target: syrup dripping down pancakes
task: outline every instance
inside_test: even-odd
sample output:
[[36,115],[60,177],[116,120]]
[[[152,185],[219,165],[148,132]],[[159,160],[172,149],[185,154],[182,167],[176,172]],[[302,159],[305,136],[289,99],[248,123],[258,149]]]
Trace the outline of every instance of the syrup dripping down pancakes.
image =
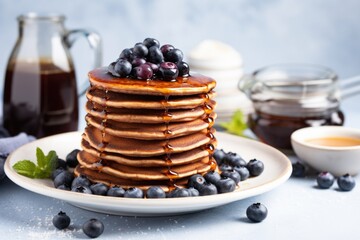
[[138,187],[144,190],[151,186],[160,186],[166,191],[170,191],[178,186],[184,187],[189,177],[197,173],[202,174],[218,168],[212,156],[216,143],[213,126],[217,114],[213,111],[216,105],[213,99],[215,94],[212,90],[215,86],[215,81],[210,78],[195,74],[185,77],[178,77],[173,81],[153,80],[142,80],[114,77],[108,73],[106,68],[99,68],[88,73],[91,85],[87,92],[86,115],[87,126],[82,137],[82,150],[78,155],[79,164],[75,170],[75,175],[84,175],[94,182],[101,182],[111,186],[117,185],[125,188]]

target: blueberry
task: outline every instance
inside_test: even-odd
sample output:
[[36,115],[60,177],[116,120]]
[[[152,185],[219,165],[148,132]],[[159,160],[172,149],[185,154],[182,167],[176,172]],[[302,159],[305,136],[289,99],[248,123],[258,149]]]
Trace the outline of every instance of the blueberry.
[[92,238],[96,238],[100,236],[102,234],[104,230],[104,226],[102,222],[100,220],[96,219],[90,219],[83,224],[82,229],[85,234],[89,237]]
[[78,164],[77,154],[81,151],[79,149],[75,149],[72,151],[67,155],[65,159],[66,161],[67,166],[71,167],[72,168],[76,167]]
[[220,149],[216,149],[213,155],[213,156],[219,166],[220,165],[223,163],[224,158],[226,154],[224,150],[222,149],[218,150]]
[[165,192],[164,191],[161,187],[157,186],[152,186],[148,188],[146,192],[146,198],[165,198],[166,196]]
[[179,71],[175,63],[169,62],[164,62],[160,64],[159,72],[161,76],[164,80],[172,80],[177,78],[179,74]]
[[63,229],[67,228],[70,224],[70,217],[64,212],[60,211],[58,214],[53,217],[52,222],[55,227],[60,230]]
[[134,57],[133,50],[129,48],[127,48],[123,50],[122,51],[119,57],[119,58],[124,59],[130,61],[128,62],[132,61],[133,57]]
[[55,188],[56,188],[61,185],[71,186],[71,184],[74,178],[73,174],[67,171],[62,171],[56,176],[54,180],[54,184]]
[[177,62],[177,67],[179,71],[179,76],[185,77],[189,76],[190,67],[189,67],[188,63],[182,61],[178,63]]
[[105,195],[107,194],[108,190],[108,186],[103,183],[95,183],[97,184],[90,185],[90,188],[93,194],[98,195],[106,196]]
[[164,56],[167,52],[171,51],[175,49],[173,45],[167,44],[166,44],[162,46],[161,47],[160,49]]
[[67,168],[67,166],[66,161],[60,158],[58,158],[57,161],[57,167],[56,168],[68,169]]
[[195,188],[199,191],[199,194],[200,196],[213,195],[218,193],[218,191],[215,185],[211,183],[205,182],[203,183],[205,184],[200,185],[199,188]]
[[142,43],[137,43],[133,48],[133,52],[135,56],[142,58],[146,57],[148,54],[148,48]]
[[236,166],[235,168],[234,166],[234,170],[238,172],[240,176],[240,181],[243,181],[247,179],[248,177],[249,179],[250,174],[249,170],[244,166],[239,166],[241,167]]
[[143,58],[134,58],[132,62],[131,61],[132,67],[137,67],[141,65],[146,63],[146,60]]
[[115,186],[110,188],[109,188],[107,192],[107,196],[120,197],[124,197],[125,191],[124,189],[120,187]]
[[148,64],[151,68],[153,72],[153,74],[157,73],[159,69],[159,65],[149,62],[146,62],[146,64]]
[[0,158],[0,181],[5,178],[5,174],[4,169],[5,159],[1,157]]
[[204,176],[205,180],[210,183],[214,184],[221,179],[221,177],[219,173],[215,171],[211,171],[207,173]]
[[120,75],[120,77],[125,77],[129,75],[132,69],[132,67],[131,63],[127,60],[123,59],[119,59],[116,63],[114,67],[115,72],[119,74],[117,75]]
[[57,189],[69,191],[71,190],[69,186],[65,185],[61,185],[56,188]]
[[251,176],[259,176],[264,170],[264,165],[262,161],[255,159],[253,159],[249,161],[246,166],[247,167],[249,171]]
[[143,192],[141,189],[134,187],[130,187],[132,188],[127,189],[124,194],[124,197],[127,198],[142,198],[144,197]]
[[206,182],[205,178],[202,175],[198,174],[194,174],[196,175],[192,175],[188,180],[188,187],[193,187],[197,189],[198,189]]
[[85,176],[83,175],[81,175],[77,177],[72,181],[71,188],[73,188],[79,186],[83,186],[90,187],[91,183],[89,179]]
[[232,171],[224,171],[221,173],[221,177],[226,178],[231,178],[237,185],[240,182],[241,178],[240,174],[236,171],[234,170],[230,170]]
[[189,191],[191,196],[194,197],[195,196],[199,196],[199,191],[196,189],[192,187],[189,187],[188,190]]
[[234,167],[237,166],[246,166],[247,163],[246,162],[239,154],[231,152],[227,153],[226,153],[223,159],[224,163],[226,163]]
[[67,171],[62,168],[57,168],[52,172],[51,177],[52,181],[53,180],[57,177],[56,176],[60,174],[61,172],[65,171]]
[[338,187],[343,191],[350,191],[354,188],[356,184],[354,179],[351,175],[347,174],[344,175],[339,177],[337,180]]
[[141,66],[135,68],[136,70],[136,75],[138,79],[144,79],[142,80],[151,79],[153,75],[153,73],[152,68],[147,64],[144,64],[140,65]]
[[190,191],[187,190],[189,189],[183,188],[176,188],[176,189],[170,192],[168,197],[175,198],[186,197],[190,197],[191,195]]
[[72,188],[71,191],[75,192],[88,194],[92,194],[92,192],[90,188],[91,187],[85,186],[76,186]]
[[149,49],[154,46],[154,47],[159,48],[160,46],[160,44],[158,40],[153,38],[146,38],[145,40],[144,38],[143,44]]
[[262,204],[260,203],[254,203],[248,207],[246,211],[246,216],[247,214],[248,219],[254,222],[260,222],[264,220],[267,216],[268,212],[267,208]]
[[162,53],[158,47],[154,46],[149,48],[148,60],[153,63],[158,64],[162,63],[164,60],[163,54]]
[[236,186],[236,184],[234,180],[230,178],[224,177],[223,177],[215,184],[218,191],[218,193],[224,193],[233,192],[235,190]]
[[168,51],[164,54],[164,57],[165,61],[170,62],[177,63],[182,61],[183,59],[183,52],[179,49],[175,48],[175,49]]
[[108,72],[112,75],[116,77],[120,77],[120,75],[114,70],[116,69],[114,69],[117,62],[114,62],[110,63],[107,69]]
[[305,175],[305,166],[299,162],[297,162],[292,164],[292,176],[295,177],[304,177]]
[[233,167],[230,165],[226,163],[224,163],[220,165],[219,168],[221,171],[229,171],[233,170]]
[[331,173],[327,172],[322,172],[317,176],[316,180],[317,180],[318,187],[322,189],[326,189],[330,188],[333,184],[335,180],[334,176]]

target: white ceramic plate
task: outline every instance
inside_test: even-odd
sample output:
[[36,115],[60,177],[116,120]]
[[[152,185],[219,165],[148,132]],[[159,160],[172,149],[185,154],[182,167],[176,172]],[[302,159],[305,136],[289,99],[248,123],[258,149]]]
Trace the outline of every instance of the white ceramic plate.
[[66,201],[81,208],[104,213],[119,215],[146,216],[172,215],[198,211],[215,207],[263,193],[272,189],[284,182],[289,178],[292,169],[290,160],[283,154],[279,151],[267,145],[251,140],[219,132],[216,134],[219,144],[218,148],[222,148],[226,151],[238,152],[245,160],[256,158],[264,162],[265,170],[260,176],[240,182],[239,188],[231,193],[220,194],[216,195],[184,198],[158,199],[141,199],[121,198],[83,194],[74,192],[55,189],[51,180],[31,179],[20,175],[15,172],[12,167],[16,162],[24,159],[35,160],[36,147],[39,147],[46,153],[51,150],[55,150],[60,158],[64,158],[71,151],[76,148],[80,148],[81,132],[72,132],[43,138],[27,144],[14,151],[8,158],[5,165],[5,171],[8,177],[15,183],[24,188],[37,193]]

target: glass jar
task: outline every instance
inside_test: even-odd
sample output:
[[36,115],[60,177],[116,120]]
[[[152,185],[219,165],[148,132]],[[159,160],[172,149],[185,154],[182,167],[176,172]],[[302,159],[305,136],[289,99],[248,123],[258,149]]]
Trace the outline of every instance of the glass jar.
[[293,132],[298,129],[311,126],[336,125],[343,125],[344,121],[344,115],[340,109],[339,93],[337,83],[337,75],[331,70],[322,66],[301,64],[285,64],[271,66],[260,69],[241,81],[239,86],[248,96],[253,101],[254,112],[249,115],[248,122],[249,127],[260,140],[274,147],[282,149],[291,149],[290,137]]

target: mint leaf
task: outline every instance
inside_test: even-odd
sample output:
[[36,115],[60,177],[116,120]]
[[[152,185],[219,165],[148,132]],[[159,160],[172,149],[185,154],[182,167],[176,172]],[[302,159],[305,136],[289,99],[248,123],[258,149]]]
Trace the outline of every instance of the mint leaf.
[[243,136],[244,136],[244,132],[248,127],[244,115],[241,110],[236,110],[238,111],[235,111],[230,121],[225,123],[220,123],[220,126],[226,129],[227,132],[238,135]]
[[58,161],[58,157],[55,151],[51,151],[45,156],[44,152],[39,148],[36,149],[37,165],[33,162],[29,160],[23,160],[16,163],[13,167],[16,172],[21,175],[23,175],[32,178],[50,178],[51,174],[55,169],[57,166]]
[[36,149],[37,164],[40,168],[44,168],[46,165],[46,158],[44,153],[38,146]]
[[32,161],[28,160],[24,160],[17,162],[13,167],[14,169],[18,174],[32,178],[35,178],[34,174],[37,167]]

